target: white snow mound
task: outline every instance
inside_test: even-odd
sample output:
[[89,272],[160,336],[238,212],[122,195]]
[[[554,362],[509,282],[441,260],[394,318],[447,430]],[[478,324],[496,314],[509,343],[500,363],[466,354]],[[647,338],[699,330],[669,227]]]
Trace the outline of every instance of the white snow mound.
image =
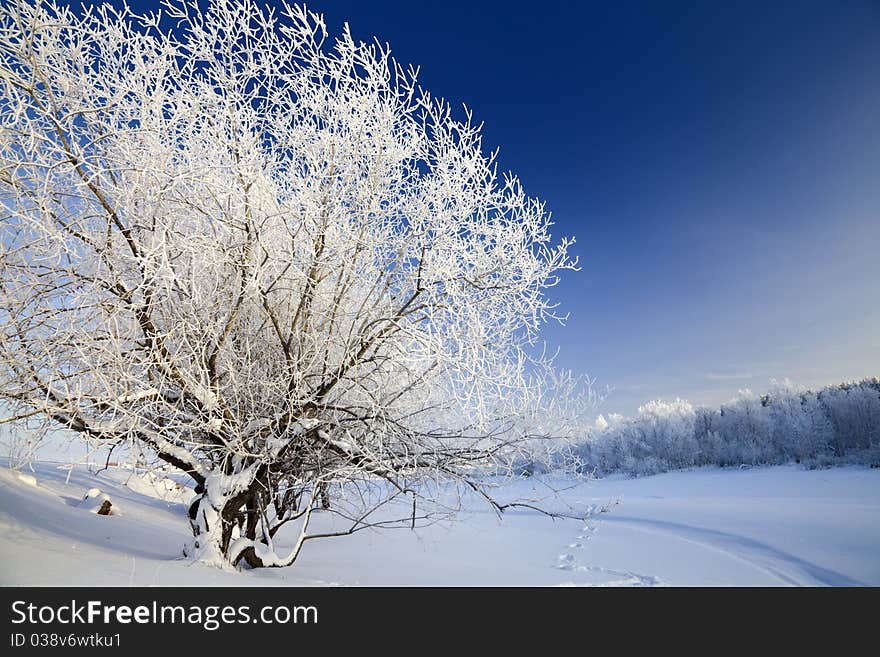
[[[118,509],[113,505],[109,495],[96,488],[90,488],[87,492],[78,506],[82,509],[100,515],[118,515]],[[104,508],[105,502],[110,504],[109,513],[100,514],[101,509]]]

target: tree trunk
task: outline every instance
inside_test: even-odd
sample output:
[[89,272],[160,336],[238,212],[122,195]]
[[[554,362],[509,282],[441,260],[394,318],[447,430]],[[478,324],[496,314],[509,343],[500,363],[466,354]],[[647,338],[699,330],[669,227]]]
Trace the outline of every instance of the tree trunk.
[[186,551],[187,555],[198,561],[219,567],[227,567],[231,565],[226,556],[235,523],[224,519],[230,514],[226,508],[228,503],[218,507],[206,492],[202,492],[190,507],[190,520],[193,533],[193,539],[190,550]]
[[321,505],[322,509],[327,510],[331,509],[328,484],[325,482],[321,482],[318,486],[319,490]]
[[242,553],[231,554],[232,539],[241,538],[256,542],[261,520],[261,509],[260,490],[268,485],[261,480],[265,473],[261,469],[257,469],[251,482],[245,487],[236,482],[243,472],[224,475],[216,474],[208,477],[203,485],[195,486],[197,496],[190,506],[188,513],[194,538],[184,553],[197,561],[223,568],[235,567],[242,558],[250,567],[263,567],[253,548],[247,548]]
[[[215,471],[207,476],[195,489],[196,497],[190,505],[188,513],[194,538],[184,551],[185,555],[203,563],[226,569],[235,568],[243,560],[250,568],[279,567],[292,563],[301,549],[310,515],[319,496],[325,509],[330,506],[329,490],[326,484],[317,484],[313,489],[304,511],[298,515],[303,517],[300,539],[288,557],[282,559],[275,554],[272,538],[274,531],[287,521],[279,522],[274,528],[266,524],[266,501],[271,498],[277,504],[277,497],[272,498],[267,466],[259,463],[252,463],[235,470],[231,466],[226,474]],[[283,500],[296,508],[298,495],[294,489],[288,489],[292,497]]]

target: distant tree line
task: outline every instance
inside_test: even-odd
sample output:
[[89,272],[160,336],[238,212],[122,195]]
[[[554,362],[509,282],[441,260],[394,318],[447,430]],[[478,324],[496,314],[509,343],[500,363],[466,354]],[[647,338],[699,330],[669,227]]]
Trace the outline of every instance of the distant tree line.
[[603,474],[622,472],[634,475],[647,475],[674,469],[708,465],[722,466],[797,463],[818,467],[840,463],[862,463],[880,467],[880,379],[875,377],[856,382],[829,386],[817,391],[795,388],[788,382],[777,384],[768,394],[758,395],[746,390],[719,408],[696,407],[680,398],[672,402],[653,401],[639,408],[638,417],[601,416],[575,450],[580,469]]

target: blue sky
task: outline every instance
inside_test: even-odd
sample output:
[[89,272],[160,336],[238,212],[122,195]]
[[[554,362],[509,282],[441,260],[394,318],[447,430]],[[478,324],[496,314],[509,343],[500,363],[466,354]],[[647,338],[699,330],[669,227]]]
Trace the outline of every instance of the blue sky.
[[575,235],[583,271],[567,276],[554,294],[571,317],[564,328],[551,327],[545,335],[561,352],[561,363],[615,388],[604,410],[630,413],[648,399],[682,396],[698,403],[722,403],[744,387],[762,390],[775,378],[813,386],[880,373],[880,3],[865,0],[812,2],[539,2],[445,0],[441,3],[323,0],[308,7],[325,14],[332,35],[348,20],[356,39],[388,41],[399,61],[420,65],[422,86],[455,103],[466,103],[484,126],[485,145],[500,148],[500,166],[519,174],[530,194],[547,200],[559,235]]

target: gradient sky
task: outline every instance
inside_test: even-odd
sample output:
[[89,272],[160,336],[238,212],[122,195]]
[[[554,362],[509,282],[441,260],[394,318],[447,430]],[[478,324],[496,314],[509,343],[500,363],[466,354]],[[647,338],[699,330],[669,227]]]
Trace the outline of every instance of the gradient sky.
[[644,400],[681,396],[697,403],[721,403],[745,387],[763,391],[773,377],[813,386],[880,373],[880,3],[868,0],[812,2],[535,2],[445,0],[441,2],[315,0],[308,7],[325,14],[332,36],[348,21],[356,39],[389,42],[398,61],[420,65],[422,86],[454,103],[466,103],[484,125],[486,147],[500,146],[500,168],[517,172],[529,193],[548,201],[559,235],[574,235],[583,271],[568,275],[554,293],[570,316],[566,326],[547,329],[547,339],[561,349],[560,363],[615,388],[602,410],[632,414]]

